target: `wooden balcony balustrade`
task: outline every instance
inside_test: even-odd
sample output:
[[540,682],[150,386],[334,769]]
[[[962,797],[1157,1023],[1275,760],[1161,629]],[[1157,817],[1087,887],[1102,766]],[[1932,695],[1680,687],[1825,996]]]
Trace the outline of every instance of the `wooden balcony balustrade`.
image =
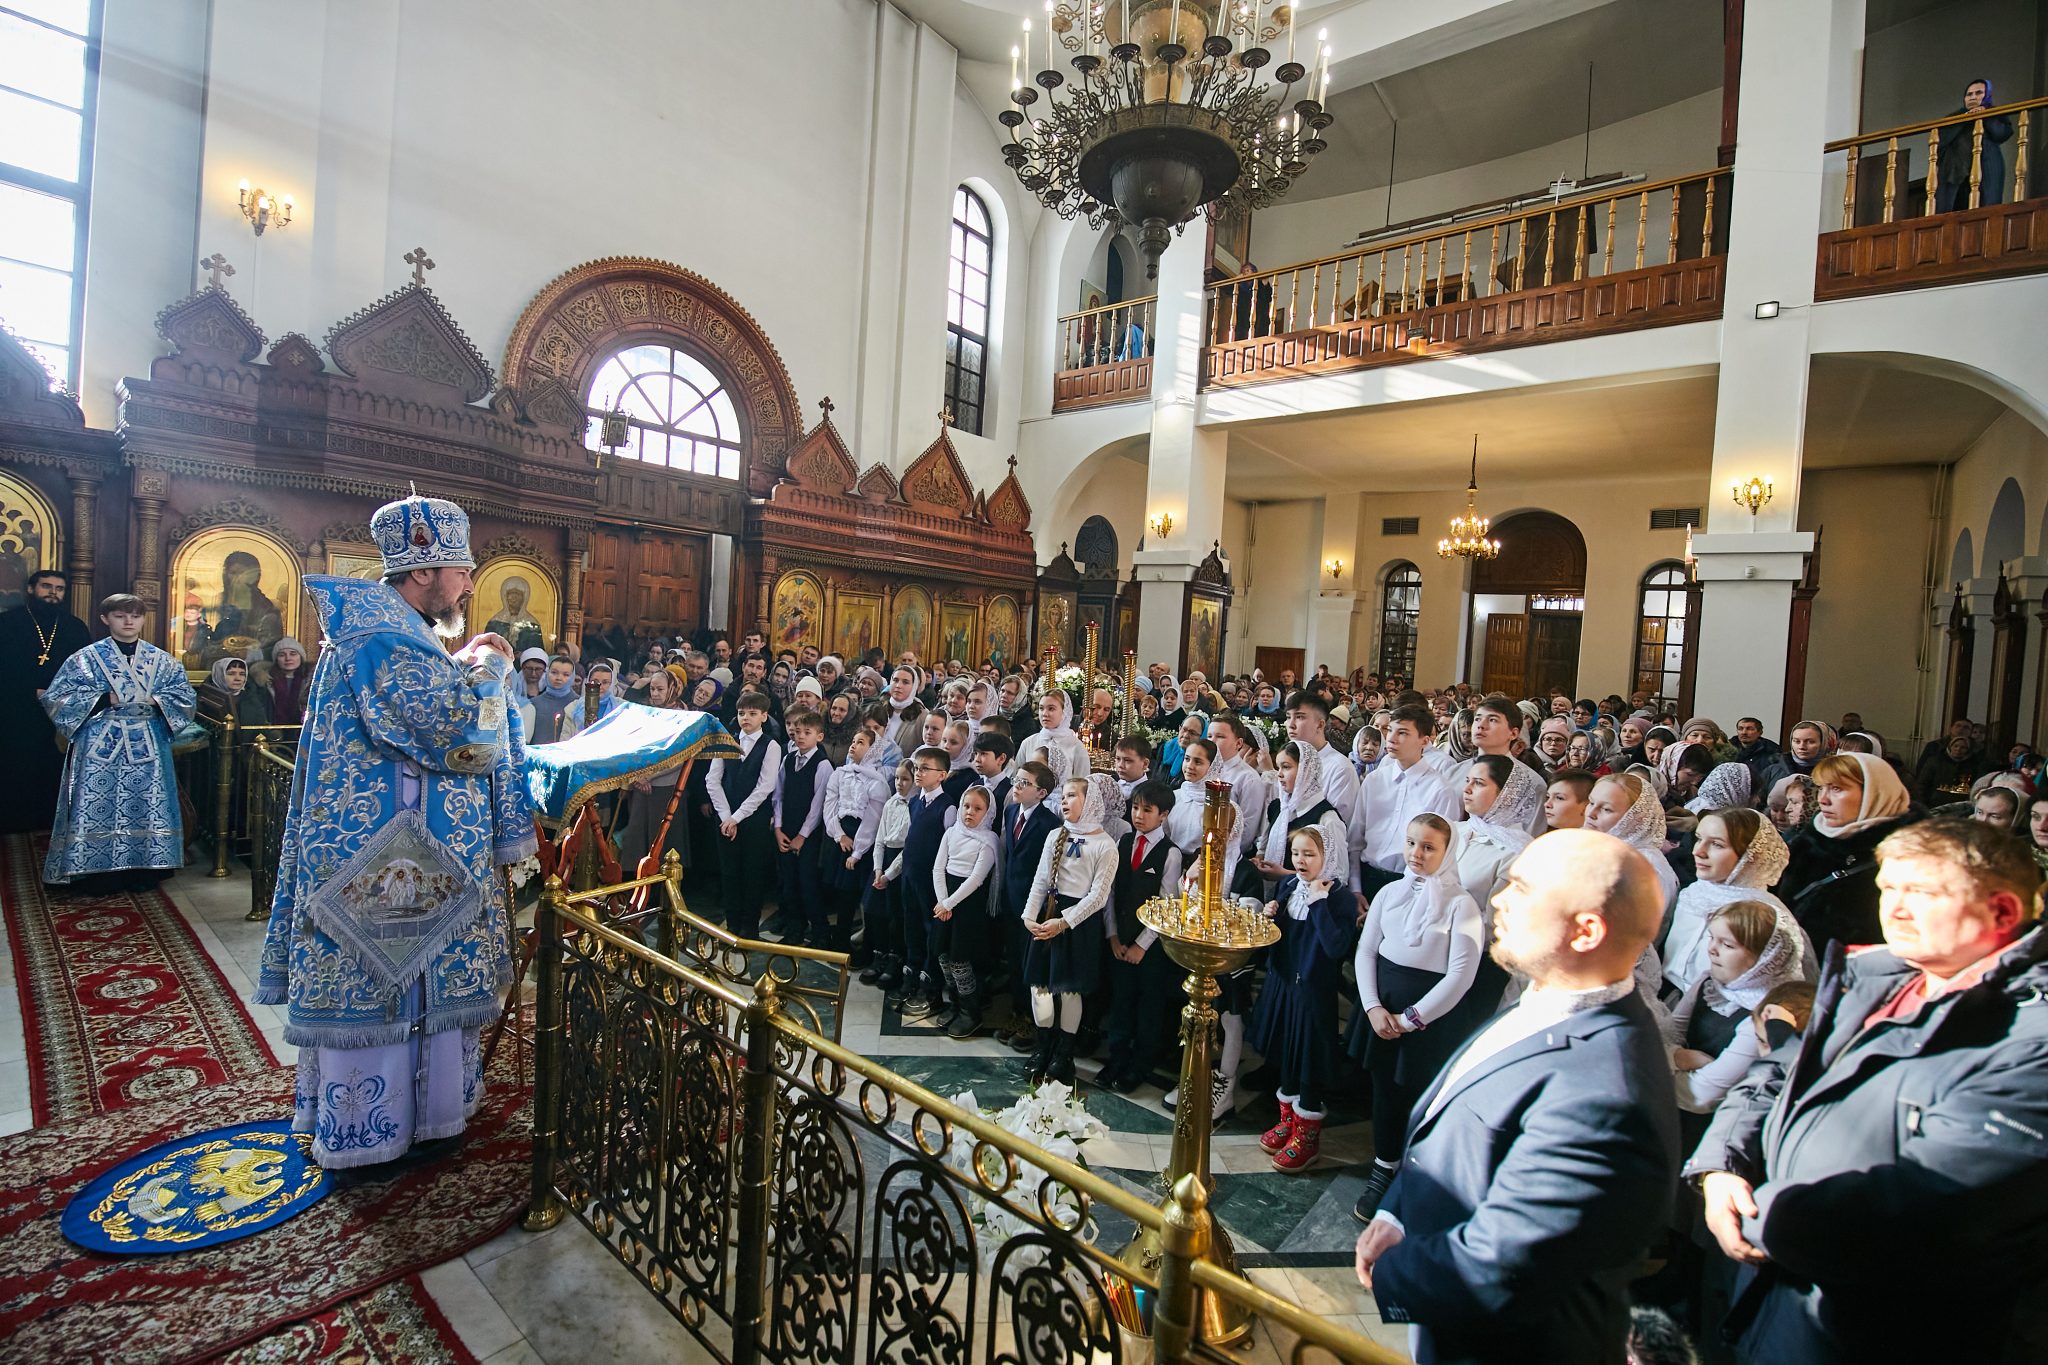
[[1733,178],[1732,168],[1722,168],[1397,238],[1342,254],[1220,281],[1209,288],[1204,377],[1207,387],[1228,386],[1400,363],[1430,355],[1474,352],[1719,317]]
[[1146,296],[1060,316],[1053,408],[1057,412],[1143,399],[1149,395],[1154,339],[1155,296]]
[[1830,159],[1839,155],[1843,178],[1841,227],[1820,235],[1815,296],[1828,299],[2048,270],[2048,199],[2042,199],[2030,141],[2048,113],[2048,97],[1861,134],[1825,145]]

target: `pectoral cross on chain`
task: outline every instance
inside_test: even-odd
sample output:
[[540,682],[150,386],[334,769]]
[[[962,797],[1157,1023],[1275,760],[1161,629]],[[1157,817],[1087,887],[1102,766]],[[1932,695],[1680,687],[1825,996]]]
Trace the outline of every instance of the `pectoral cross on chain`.
[[428,257],[423,247],[417,247],[402,257],[403,261],[413,267],[413,285],[424,286],[425,271],[436,268],[436,263]]

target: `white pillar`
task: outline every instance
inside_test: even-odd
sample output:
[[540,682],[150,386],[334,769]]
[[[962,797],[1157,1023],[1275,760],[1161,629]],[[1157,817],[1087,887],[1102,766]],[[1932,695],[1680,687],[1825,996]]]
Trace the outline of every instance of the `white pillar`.
[[[1781,720],[1793,585],[1803,576],[1813,537],[1796,529],[1809,374],[1808,330],[1815,275],[1815,245],[1830,195],[1822,148],[1827,139],[1855,131],[1864,0],[1775,0],[1746,10],[1741,94],[1707,528],[1693,543],[1704,591],[1695,696],[1696,712],[1723,720],[1752,713],[1776,734]],[[1730,499],[1730,486],[1753,478],[1772,481],[1774,498],[1754,517]],[[1766,300],[1779,303],[1777,317],[1757,319],[1754,309]]]
[[1356,555],[1362,494],[1330,494],[1323,499],[1320,515],[1319,549],[1315,570],[1316,594],[1309,607],[1303,677],[1312,676],[1318,665],[1327,664],[1334,674],[1347,674],[1351,666],[1351,642],[1360,600],[1358,589]]
[[[1205,288],[1203,278],[1204,234],[1193,224],[1173,241],[1161,259],[1151,394],[1152,417],[1147,486],[1145,548],[1133,554],[1141,590],[1138,652],[1144,660],[1165,659],[1183,667],[1181,644],[1187,582],[1221,536],[1228,437],[1220,431],[1195,426]],[[1149,527],[1154,517],[1171,516],[1171,529],[1163,538]]]

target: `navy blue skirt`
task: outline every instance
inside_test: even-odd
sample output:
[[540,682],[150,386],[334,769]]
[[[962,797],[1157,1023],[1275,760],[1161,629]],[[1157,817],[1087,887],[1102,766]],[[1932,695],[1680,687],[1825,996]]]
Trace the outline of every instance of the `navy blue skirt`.
[[1324,988],[1269,972],[1248,1030],[1247,1042],[1277,1069],[1277,1092],[1304,1098],[1312,1105],[1326,1100],[1337,1082],[1340,1062],[1336,994],[1334,988]]
[[[826,892],[850,898],[857,897],[872,884],[872,864],[873,850],[856,860],[854,868],[848,869],[845,865],[848,855],[821,828],[817,836],[821,841],[821,884]],[[857,828],[846,832],[857,836]]]
[[[1417,1090],[1428,1085],[1481,1020],[1469,1020],[1456,1004],[1444,1016],[1419,1032],[1405,1033],[1392,1040],[1381,1039],[1371,1028],[1362,1008],[1353,1019],[1349,1040],[1351,1055],[1369,1068],[1393,1065],[1396,1083]],[[1397,1016],[1417,1003],[1442,979],[1444,974],[1397,964],[1380,955],[1375,966],[1381,1005]]]
[[[1107,945],[1097,916],[1092,916],[1076,928],[1071,928],[1050,940],[1028,938],[1024,968],[1024,981],[1027,986],[1056,993],[1090,994],[1098,989],[1103,976]],[[1080,898],[1053,895],[1051,913],[1059,913],[1077,903]]]

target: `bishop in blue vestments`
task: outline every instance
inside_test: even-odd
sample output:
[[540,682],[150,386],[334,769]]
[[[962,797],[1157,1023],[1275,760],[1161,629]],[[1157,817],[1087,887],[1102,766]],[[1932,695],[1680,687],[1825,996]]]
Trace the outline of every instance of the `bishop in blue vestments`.
[[379,508],[370,522],[385,568],[382,582],[322,576],[306,579],[325,635],[310,689],[255,1000],[286,1006],[285,1038],[300,1048],[294,1126],[314,1136],[314,1159],[327,1168],[361,1167],[401,1157],[416,1143],[459,1136],[481,1097],[478,1030],[497,1016],[512,975],[502,868],[531,854],[536,843],[518,726],[506,723],[512,648],[497,635],[479,635],[451,657],[442,641],[459,637],[473,569],[467,517],[454,503],[415,496]]
[[101,618],[112,634],[68,657],[40,698],[58,734],[69,741],[44,873],[46,883],[117,880],[134,887],[157,880],[157,871],[184,865],[183,835],[171,749],[172,736],[192,719],[197,697],[179,662],[163,650],[140,639],[145,603],[130,594],[115,594],[102,601]]

